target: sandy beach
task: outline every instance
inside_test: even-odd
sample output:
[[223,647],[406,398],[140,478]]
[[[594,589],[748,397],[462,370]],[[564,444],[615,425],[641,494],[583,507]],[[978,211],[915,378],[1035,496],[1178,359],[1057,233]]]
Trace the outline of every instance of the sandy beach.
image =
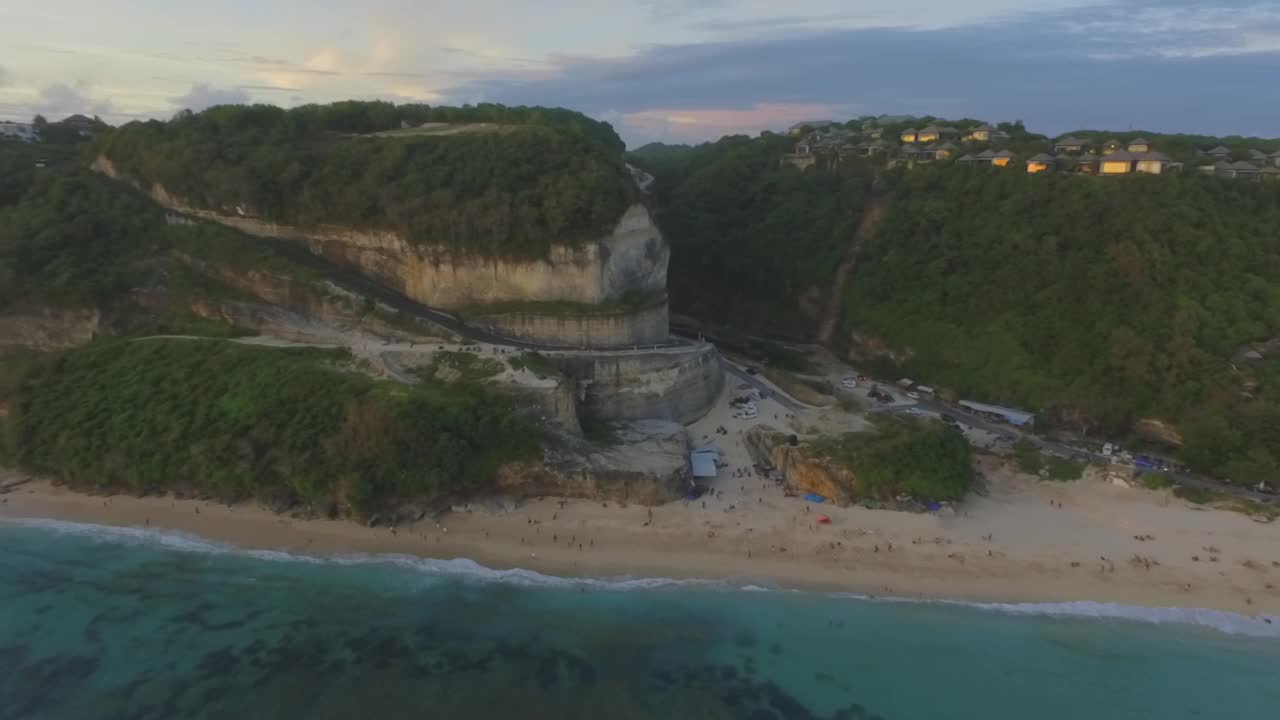
[[[975,496],[948,515],[921,515],[880,510],[816,506],[784,496],[778,487],[755,478],[721,477],[717,496],[652,508],[582,500],[540,499],[508,512],[464,511],[398,528],[369,528],[347,521],[289,519],[248,503],[234,506],[162,497],[93,496],[76,493],[43,480],[29,482],[0,497],[0,518],[50,518],[83,523],[175,530],[243,547],[273,549],[319,556],[354,553],[407,554],[441,559],[468,558],[495,569],[519,567],[557,576],[706,578],[773,587],[850,591],[866,595],[1004,602],[1098,601],[1152,607],[1196,607],[1254,615],[1280,615],[1280,524],[1262,524],[1235,512],[1198,510],[1163,493],[1115,487],[1090,479],[1065,484],[1048,483],[987,468],[989,496]],[[819,511],[832,517],[829,526],[815,521]],[[21,476],[0,470],[1,483]]]

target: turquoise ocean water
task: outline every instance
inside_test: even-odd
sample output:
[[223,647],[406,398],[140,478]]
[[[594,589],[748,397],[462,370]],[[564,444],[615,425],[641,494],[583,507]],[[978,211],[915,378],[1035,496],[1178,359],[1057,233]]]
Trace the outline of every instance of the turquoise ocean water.
[[1147,718],[1274,719],[1280,716],[1280,619],[1272,625],[1225,614],[1080,605],[975,607],[959,604],[911,603],[656,580],[572,581],[519,571],[491,572],[470,563],[393,558],[307,559],[276,553],[235,552],[196,539],[141,530],[23,521],[0,524],[0,719],[343,718],[697,718],[1072,719]]

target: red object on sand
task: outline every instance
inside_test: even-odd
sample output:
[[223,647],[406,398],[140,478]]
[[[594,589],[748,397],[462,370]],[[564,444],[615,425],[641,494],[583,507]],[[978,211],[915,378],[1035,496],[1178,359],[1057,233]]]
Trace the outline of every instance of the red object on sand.
[[831,520],[829,516],[822,514],[818,514],[817,517],[818,522],[822,524],[830,524]]

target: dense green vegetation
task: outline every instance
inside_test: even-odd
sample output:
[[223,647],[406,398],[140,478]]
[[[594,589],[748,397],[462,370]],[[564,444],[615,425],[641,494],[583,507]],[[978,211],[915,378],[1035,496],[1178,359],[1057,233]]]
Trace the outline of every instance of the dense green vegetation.
[[975,477],[972,461],[972,449],[963,435],[948,428],[940,422],[880,415],[876,417],[877,431],[872,433],[850,433],[834,438],[824,438],[812,444],[816,451],[853,472],[860,487],[854,497],[891,500],[902,493],[923,500],[951,501],[962,499],[972,487]]
[[869,332],[912,355],[894,370],[968,395],[1040,409],[1048,425],[1123,434],[1140,417],[1157,416],[1182,422],[1187,436],[1186,459],[1198,468],[1251,479],[1275,473],[1280,452],[1280,399],[1277,388],[1265,387],[1257,401],[1240,401],[1240,378],[1228,362],[1244,342],[1280,336],[1280,187],[1194,176],[1093,179],[938,167],[898,175],[888,214],[850,281],[846,303],[848,329]]
[[[552,243],[575,243],[597,238],[611,230],[635,192],[622,160],[620,142],[609,126],[568,111],[488,105],[475,108],[442,108],[349,102],[287,110],[265,105],[216,107],[197,114],[183,113],[169,121],[135,122],[103,135],[94,144],[128,176],[148,184],[158,183],[185,203],[230,214],[245,213],[283,223],[306,226],[327,224],[394,231],[418,243],[444,245],[479,254],[518,257],[543,257]],[[492,131],[443,136],[380,136],[358,135],[426,122],[499,122]]]
[[[0,142],[0,167],[15,168],[10,178],[24,177],[11,193],[0,192],[0,311],[13,309],[25,311],[52,307],[102,310],[111,333],[133,335],[170,333],[227,336],[236,331],[225,323],[198,318],[189,309],[194,300],[257,300],[226,285],[201,268],[215,265],[220,273],[266,272],[290,278],[295,282],[319,284],[325,277],[317,261],[301,248],[257,239],[214,224],[166,225],[163,211],[139,193],[82,169],[73,160],[74,148]],[[46,169],[34,169],[31,157],[51,158]],[[139,292],[155,301],[145,307],[137,301]],[[407,326],[406,317],[386,318]],[[20,176],[23,168],[34,170],[27,176]]]
[[809,339],[815,322],[814,303],[820,300],[848,246],[871,188],[872,166],[862,162],[849,162],[833,170],[805,171],[779,164],[782,154],[791,151],[795,137],[767,134],[755,139],[736,136],[693,148],[651,145],[631,155],[631,160],[656,177],[652,190],[658,207],[657,220],[673,249],[668,283],[676,310],[709,320],[778,336]]
[[77,485],[145,492],[180,490],[231,500],[253,496],[281,506],[303,501],[318,510],[342,514],[371,512],[399,498],[424,498],[481,489],[502,463],[537,457],[540,435],[531,422],[513,412],[513,402],[475,385],[422,384],[410,386],[381,382],[340,368],[347,357],[338,351],[286,350],[249,347],[221,341],[139,340],[99,343],[58,356],[29,370],[14,394],[7,435],[9,451],[26,468],[60,476]]
[[502,373],[507,368],[500,360],[485,357],[468,352],[438,351],[432,354],[430,363],[426,367],[418,369],[415,374],[428,380],[437,379],[453,382],[476,382],[490,378]]
[[518,355],[508,356],[507,363],[516,371],[527,370],[540,378],[547,378],[560,377],[562,373],[552,360],[538,352],[526,352]]
[[[1040,427],[1124,438],[1139,418],[1156,417],[1173,423],[1186,438],[1181,457],[1195,469],[1249,483],[1280,476],[1280,357],[1252,361],[1240,355],[1241,345],[1280,335],[1280,185],[1234,182],[1187,173],[1157,177],[1091,178],[967,168],[945,163],[910,171],[878,169],[857,163],[798,171],[779,163],[797,138],[766,133],[759,138],[730,137],[700,147],[647,145],[630,158],[657,178],[652,188],[660,223],[673,248],[671,287],[674,310],[740,331],[811,340],[821,299],[871,193],[872,173],[888,211],[873,238],[865,245],[847,285],[837,349],[855,351],[863,364],[887,377],[911,376],[970,397],[1040,410]],[[1196,150],[1223,144],[1241,154],[1251,147],[1268,153],[1280,147],[1278,140],[1081,131],[1074,134],[1096,141],[1147,137],[1156,148],[1191,164]],[[1047,150],[1049,140],[1016,123],[999,123],[1010,138],[1000,144],[1023,156]],[[921,128],[936,118],[898,119],[881,127],[891,143],[906,126]],[[963,128],[978,121],[937,122]],[[730,339],[744,332],[718,332]]]
[[[137,284],[145,277],[140,261],[149,256],[162,239],[165,226],[160,211],[140,197],[112,185],[109,181],[80,173],[51,173],[32,178],[29,186],[6,206],[0,203],[0,308],[20,303],[48,305],[95,305],[113,299]],[[0,148],[0,158],[7,154]]]

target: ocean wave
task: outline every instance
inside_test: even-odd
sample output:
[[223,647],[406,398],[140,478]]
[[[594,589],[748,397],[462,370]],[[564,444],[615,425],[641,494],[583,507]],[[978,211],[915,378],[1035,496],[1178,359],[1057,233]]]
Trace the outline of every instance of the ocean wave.
[[[603,578],[555,576],[521,568],[495,569],[466,558],[437,559],[397,554],[349,554],[321,557],[276,550],[246,549],[175,531],[133,527],[108,526],[47,519],[8,519],[0,522],[82,536],[108,542],[157,546],[175,551],[237,555],[265,561],[320,564],[392,566],[437,577],[441,576],[472,581],[511,584],[528,587],[583,588],[618,591],[685,589],[762,593],[798,591],[722,580],[619,576]],[[1009,615],[1127,621],[1154,624],[1176,624],[1202,627],[1228,634],[1280,639],[1280,616],[1249,616],[1204,608],[1148,607],[1089,601],[1034,603],[1003,603],[893,597],[839,592],[823,594],[828,597],[880,603],[955,606]]]
[[342,564],[369,564],[392,565],[415,571],[487,582],[504,583],[532,587],[588,587],[616,590],[650,590],[679,587],[704,587],[708,588],[729,587],[722,581],[702,579],[684,579],[622,576],[605,578],[555,576],[523,568],[498,569],[486,566],[468,558],[438,559],[396,554],[347,554],[327,558],[331,562]]
[[842,593],[837,593],[840,597],[886,603],[938,605],[962,607],[1010,615],[1063,618],[1068,619],[1120,620],[1150,624],[1174,624],[1204,627],[1228,634],[1280,639],[1280,617],[1267,615],[1247,616],[1229,612],[1200,608],[1164,607],[1148,607],[1090,601],[1051,602],[1039,603],[1003,603],[940,599],[901,598]]
[[522,568],[501,569],[491,568],[466,558],[440,559],[401,554],[372,554],[354,553],[318,556],[278,550],[252,549],[206,539],[184,532],[129,526],[113,526],[48,519],[21,518],[0,520],[5,523],[122,544],[154,546],[177,551],[242,556],[270,562],[297,562],[313,564],[360,565],[388,565],[433,575],[489,582],[499,582],[532,587],[588,587],[619,590],[648,590],[677,587],[695,587],[739,589],[722,581],[699,579],[682,579],[621,576],[609,578],[565,577],[545,574]]

